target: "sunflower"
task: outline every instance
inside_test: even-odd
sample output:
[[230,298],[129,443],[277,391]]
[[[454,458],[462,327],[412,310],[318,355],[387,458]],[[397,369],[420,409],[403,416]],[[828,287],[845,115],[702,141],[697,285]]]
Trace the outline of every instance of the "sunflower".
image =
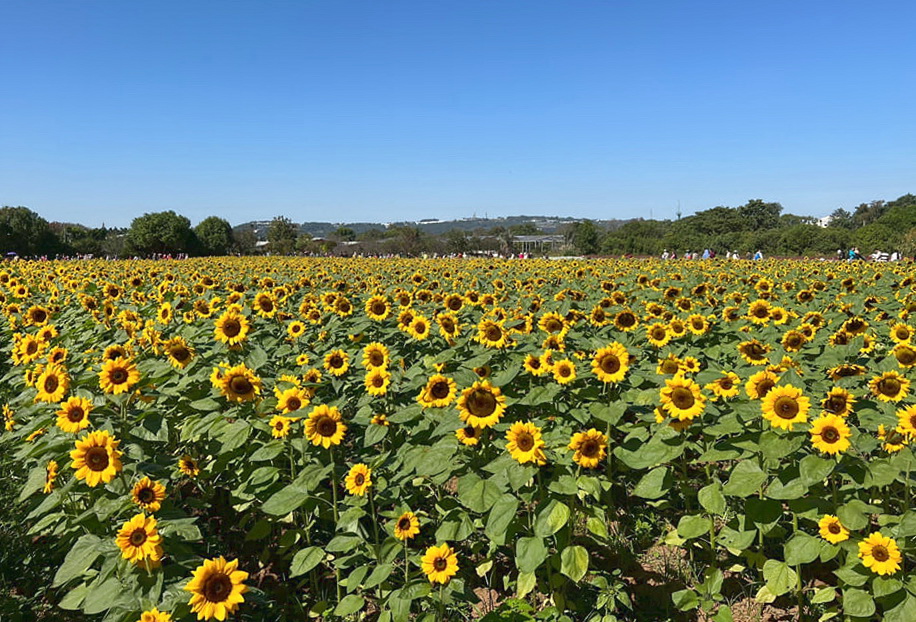
[[687,327],[685,323],[681,320],[676,318],[670,320],[668,326],[668,330],[671,335],[673,339],[678,339],[685,335],[687,331]]
[[78,433],[90,425],[89,417],[92,409],[92,403],[87,399],[80,397],[70,397],[64,402],[60,402],[60,408],[57,412],[57,425],[62,431],[70,433]]
[[824,515],[818,522],[820,536],[827,541],[834,544],[847,540],[849,537],[849,530],[843,526],[838,517],[831,515]]
[[324,358],[323,366],[332,376],[339,377],[346,373],[349,368],[349,355],[341,349],[335,349],[328,353]]
[[706,398],[702,394],[699,386],[692,380],[679,375],[671,379],[666,379],[665,385],[660,392],[662,407],[670,416],[681,421],[693,419],[701,414],[705,407]]
[[879,401],[888,402],[898,402],[906,397],[909,393],[910,381],[897,372],[893,371],[888,371],[872,379],[869,383],[869,387],[874,395]]
[[375,321],[384,321],[390,314],[391,308],[386,297],[379,295],[375,295],[366,300],[364,308],[367,317]]
[[118,395],[130,391],[133,386],[139,382],[140,378],[139,372],[135,364],[129,359],[119,357],[114,359],[110,359],[105,361],[99,374],[99,381],[101,389],[106,393]]
[[417,397],[417,401],[425,408],[439,408],[448,406],[454,400],[456,393],[456,384],[454,380],[441,374],[436,374],[429,379]]
[[240,603],[244,602],[243,594],[249,590],[243,582],[248,578],[248,573],[238,570],[238,560],[227,561],[223,556],[206,561],[193,571],[193,576],[184,589],[192,594],[189,603],[192,612],[197,614],[198,620],[211,619],[225,620],[228,615],[236,612]]
[[396,539],[403,541],[413,538],[420,532],[420,525],[418,517],[412,511],[407,511],[400,515],[394,525],[394,535]]
[[866,372],[866,368],[857,364],[842,364],[831,368],[827,372],[828,376],[834,381],[838,380],[845,377],[852,377],[862,375]]
[[59,402],[63,399],[70,387],[70,378],[66,371],[62,366],[54,365],[48,365],[36,379],[35,386],[38,392],[34,400],[48,403]]
[[391,375],[385,368],[376,368],[368,371],[365,376],[364,383],[367,393],[374,396],[382,396],[386,394],[391,382]]
[[178,369],[185,369],[195,355],[194,349],[188,345],[184,338],[179,336],[168,339],[162,344],[163,352],[167,355],[172,366]]
[[440,335],[450,342],[454,340],[460,333],[460,324],[457,317],[454,313],[441,313],[436,316],[436,321],[439,327],[439,331]]
[[777,374],[769,370],[763,370],[750,376],[745,386],[745,391],[750,399],[763,399],[776,385],[779,379]]
[[713,393],[713,401],[720,399],[728,399],[738,396],[739,392],[740,379],[736,373],[723,371],[721,377],[707,384],[704,388]]
[[758,299],[751,303],[749,306],[747,317],[752,323],[760,325],[767,324],[771,318],[770,315],[770,303],[766,300]]
[[372,486],[371,469],[365,464],[359,463],[351,467],[345,479],[345,485],[348,493],[357,496],[364,496],[368,490]]
[[851,413],[856,400],[854,396],[844,388],[833,386],[821,403],[823,410],[825,414],[834,414],[839,416],[846,417]]
[[770,345],[762,343],[756,339],[741,342],[737,347],[739,353],[743,359],[752,365],[762,365],[768,363],[767,355],[771,349]]
[[143,510],[153,513],[159,510],[166,495],[166,491],[165,486],[145,476],[136,483],[131,492],[131,500]]
[[774,427],[792,431],[794,423],[806,423],[811,401],[798,389],[791,385],[776,386],[763,397],[761,405],[763,417]]
[[893,348],[892,353],[900,367],[908,368],[916,365],[916,350],[910,343],[900,343]]
[[58,474],[58,463],[54,460],[50,460],[46,466],[46,476],[45,483],[43,487],[43,493],[48,494],[53,491],[55,482]]
[[687,327],[690,332],[698,336],[702,335],[709,331],[710,325],[709,320],[704,316],[700,314],[692,314],[687,319]]
[[116,537],[116,543],[121,552],[122,557],[133,563],[138,565],[147,561],[154,563],[160,562],[163,554],[162,539],[156,528],[157,520],[153,517],[148,517],[144,514],[140,513],[124,523]]
[[285,414],[291,413],[301,409],[308,405],[310,400],[305,390],[299,387],[295,386],[279,392],[277,396],[277,408]]
[[113,344],[106,347],[103,352],[102,358],[103,362],[120,358],[128,359],[130,356],[130,350],[127,346],[120,344]]
[[592,371],[603,383],[616,383],[623,380],[629,368],[630,357],[625,347],[621,343],[613,342],[607,346],[598,350],[595,354],[592,363]]
[[899,549],[894,539],[884,536],[879,532],[873,532],[864,540],[858,543],[859,551],[858,555],[865,567],[880,575],[890,575],[896,573],[900,568],[902,557]]
[[614,318],[614,325],[616,329],[622,332],[629,332],[636,329],[639,324],[639,319],[635,313],[627,308],[617,313]]
[[538,322],[539,329],[548,334],[560,334],[565,333],[568,329],[567,325],[563,317],[559,313],[551,311],[543,314]]
[[90,487],[94,487],[101,483],[108,483],[122,470],[121,453],[118,449],[120,441],[113,438],[107,430],[91,432],[75,442],[75,450],[70,451],[72,462],[71,467],[76,470],[75,475],[77,479],[85,480]]
[[315,445],[320,445],[327,449],[334,445],[340,445],[348,426],[343,423],[340,411],[335,407],[329,407],[325,405],[319,405],[312,409],[305,422],[305,432],[307,439]]
[[502,323],[487,319],[482,319],[477,326],[477,334],[474,340],[486,347],[499,349],[507,346],[509,342],[508,339],[508,333]]
[[374,414],[370,422],[372,425],[376,425],[386,427],[390,426],[390,422],[388,420],[386,415],[382,413],[377,413],[379,414]]
[[575,452],[573,456],[573,461],[580,466],[584,468],[597,468],[601,462],[607,455],[607,436],[601,432],[593,428],[583,432],[575,433],[571,438],[568,448]]
[[237,347],[247,339],[250,329],[250,324],[248,318],[236,310],[230,308],[215,320],[214,327],[214,338],[218,341],[226,344],[231,347]]
[[674,375],[681,371],[681,365],[680,367],[681,360],[671,352],[666,357],[658,360],[656,371],[657,375]]
[[374,342],[364,346],[362,361],[362,366],[366,369],[371,369],[384,368],[388,366],[390,361],[390,354],[388,348],[383,344],[378,342]]
[[540,357],[533,354],[528,354],[524,360],[523,367],[527,372],[534,376],[542,376],[550,372],[549,368],[545,367]]
[[557,381],[558,384],[568,384],[576,379],[576,364],[568,359],[564,359],[553,364],[551,371],[553,374],[553,379]]
[[904,409],[896,411],[896,415],[898,419],[898,425],[897,429],[906,434],[908,438],[912,439],[916,438],[916,406],[909,406]]
[[646,332],[647,339],[651,345],[657,348],[661,348],[670,342],[672,336],[668,328],[664,323],[656,322],[647,327]]
[[692,356],[686,356],[679,362],[679,370],[685,374],[690,373],[696,373],[700,371],[702,366],[699,360]]
[[889,453],[895,453],[900,451],[909,444],[910,438],[908,434],[898,426],[888,432],[883,424],[880,424],[877,433],[878,439],[882,441],[882,448]]
[[261,391],[261,379],[243,363],[224,370],[219,380],[217,385],[222,395],[231,400],[239,402],[250,401],[255,400]]
[[788,330],[783,336],[781,340],[781,344],[784,350],[788,352],[796,352],[800,350],[802,346],[806,343],[807,339],[802,332],[795,330]]
[[812,445],[821,452],[834,455],[847,450],[850,446],[849,438],[851,434],[849,427],[841,416],[829,414],[823,415],[813,422],[810,432]]
[[538,465],[546,465],[546,457],[543,451],[544,443],[540,429],[531,422],[514,422],[506,433],[507,449],[512,457],[521,464],[532,462]]
[[447,544],[443,544],[439,546],[432,546],[427,549],[421,560],[421,566],[424,573],[432,584],[438,583],[445,584],[457,573],[458,568],[457,557],[453,549]]
[[46,324],[50,317],[50,313],[48,309],[44,307],[36,305],[33,305],[25,312],[24,317],[26,323],[35,326],[41,326]]
[[194,458],[188,454],[184,454],[179,458],[178,467],[180,472],[190,477],[196,477],[200,472],[199,462]]
[[478,445],[482,434],[482,428],[469,425],[458,429],[455,434],[457,439],[465,446],[474,446]]
[[30,443],[46,433],[46,428],[38,428],[31,433],[25,438],[25,442]]
[[414,314],[405,331],[412,337],[417,340],[424,340],[429,337],[431,330],[431,326],[429,320],[425,317],[419,314]]
[[476,381],[472,386],[464,390],[459,398],[457,405],[461,420],[471,426],[479,428],[486,428],[497,424],[505,412],[505,398],[498,387],[493,386],[488,380]]
[[159,611],[157,607],[143,612],[142,611],[140,619],[136,622],[174,622],[170,613]]
[[61,347],[55,347],[50,350],[47,355],[47,360],[50,365],[64,365],[68,355],[68,349]]
[[160,323],[165,325],[170,323],[174,316],[174,311],[172,305],[168,302],[164,302],[158,307],[157,314],[157,321]]

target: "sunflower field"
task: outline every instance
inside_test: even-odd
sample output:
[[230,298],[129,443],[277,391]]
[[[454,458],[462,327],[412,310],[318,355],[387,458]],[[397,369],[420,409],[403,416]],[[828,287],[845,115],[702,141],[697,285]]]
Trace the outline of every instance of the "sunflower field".
[[64,619],[146,622],[190,620],[616,620],[916,619],[916,514],[910,486],[916,474],[916,339],[916,272],[910,266],[803,262],[727,262],[225,258],[177,261],[8,262],[0,266],[2,454],[15,487],[2,512],[26,554],[4,564],[45,574],[39,597]]

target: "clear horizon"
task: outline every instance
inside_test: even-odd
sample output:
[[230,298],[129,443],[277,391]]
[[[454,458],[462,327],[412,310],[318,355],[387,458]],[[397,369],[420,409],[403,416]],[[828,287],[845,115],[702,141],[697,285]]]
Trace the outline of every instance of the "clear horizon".
[[916,119],[908,110],[916,92],[911,65],[916,49],[908,28],[916,16],[912,2],[812,3],[655,2],[637,3],[520,1],[416,2],[113,2],[72,3],[37,0],[0,7],[5,30],[0,46],[4,106],[0,109],[0,205],[27,206],[49,220],[124,227],[142,213],[172,209],[196,222],[215,214],[235,224],[285,215],[294,221],[381,222],[529,215],[601,219],[672,218],[721,205],[738,206],[753,198],[780,202],[788,213],[821,217],[838,208],[913,192]]

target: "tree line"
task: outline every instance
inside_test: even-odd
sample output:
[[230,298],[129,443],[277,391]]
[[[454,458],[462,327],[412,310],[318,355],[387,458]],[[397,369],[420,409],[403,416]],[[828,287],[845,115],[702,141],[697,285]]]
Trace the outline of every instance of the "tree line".
[[[27,207],[0,207],[0,252],[29,256],[63,256],[86,255],[120,257],[186,254],[198,256],[269,252],[275,254],[392,254],[407,255],[488,252],[512,253],[514,236],[542,233],[531,224],[466,231],[455,229],[434,236],[408,225],[373,229],[358,234],[344,225],[325,238],[317,239],[300,231],[300,227],[285,216],[276,216],[270,223],[262,241],[252,227],[232,227],[227,220],[214,215],[193,226],[188,218],[170,210],[145,214],[134,219],[129,228],[94,228],[72,223],[49,222]],[[916,255],[916,195],[906,194],[892,201],[879,200],[861,204],[850,210],[838,208],[829,216],[825,227],[815,218],[784,213],[781,204],[754,199],[738,207],[717,206],[676,220],[634,219],[609,229],[587,219],[565,226],[563,242],[553,252],[589,255],[659,255],[666,249],[679,253],[709,249],[721,254],[732,250],[742,254],[759,250],[770,256],[833,256],[837,250],[858,247],[862,253],[897,250],[907,256]]]

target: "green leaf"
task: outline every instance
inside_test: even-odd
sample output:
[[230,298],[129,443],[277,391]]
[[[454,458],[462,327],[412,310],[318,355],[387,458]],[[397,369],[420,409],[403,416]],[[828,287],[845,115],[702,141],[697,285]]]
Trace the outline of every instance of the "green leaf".
[[801,435],[793,436],[779,434],[771,430],[762,433],[760,438],[759,445],[761,453],[766,460],[777,460],[785,457],[793,453],[801,447],[807,439]]
[[388,426],[378,425],[369,425],[366,429],[364,439],[364,446],[368,447],[376,444],[385,438],[388,433]]
[[867,504],[856,498],[837,508],[837,515],[843,525],[849,530],[854,531],[864,529],[869,523],[869,518],[867,514],[869,509]]
[[532,572],[520,572],[517,581],[517,598],[523,598],[535,588],[536,584],[536,575]]
[[710,514],[723,515],[726,509],[726,501],[723,493],[721,484],[716,482],[706,486],[698,491],[698,499],[703,508],[707,510]]
[[766,474],[761,470],[757,464],[749,460],[741,461],[733,470],[729,479],[723,488],[724,494],[730,496],[747,497],[758,492],[761,486],[766,479]]
[[763,570],[764,578],[766,582],[766,586],[773,595],[779,596],[787,592],[796,585],[797,576],[794,570],[784,562],[775,560],[767,560],[764,565]]
[[221,452],[226,453],[232,451],[242,446],[248,439],[252,429],[250,425],[244,420],[237,420],[226,427],[220,435],[219,439],[222,444]]
[[876,576],[872,583],[872,595],[876,598],[886,597],[899,591],[903,588],[902,582],[898,579],[891,577]]
[[817,559],[820,553],[822,540],[803,533],[797,533],[785,544],[784,553],[786,563],[792,566],[809,563]]
[[101,583],[91,588],[83,602],[82,611],[87,614],[96,614],[110,609],[122,591],[121,583],[117,577],[112,577]]
[[47,470],[45,466],[37,466],[30,470],[29,476],[18,497],[18,501],[21,502],[36,492],[43,489],[46,480]]
[[836,464],[834,460],[825,459],[814,455],[808,455],[800,461],[800,474],[803,481],[809,486],[823,482],[832,472]]
[[811,599],[811,604],[821,604],[833,601],[836,597],[836,589],[828,586],[819,589]]
[[542,538],[536,537],[527,537],[518,539],[516,546],[516,565],[521,572],[529,572],[533,573],[545,560],[548,553],[548,549]]
[[643,476],[637,484],[633,491],[635,496],[647,499],[658,499],[664,496],[668,491],[672,483],[672,479],[669,475],[669,471],[667,467],[658,467],[653,469]]
[[276,441],[272,441],[267,443],[255,451],[249,456],[248,460],[252,462],[267,461],[271,460],[278,456],[284,449],[284,443],[278,440]]
[[317,566],[325,558],[325,552],[319,547],[312,546],[298,551],[291,562],[290,573],[290,577],[294,577],[299,576],[308,572]]
[[534,532],[536,536],[546,537],[555,533],[561,529],[568,521],[570,514],[569,508],[561,502],[552,499],[538,514],[534,524]]
[[58,604],[59,608],[70,611],[79,609],[85,597],[89,590],[89,586],[84,583],[82,583],[67,593],[64,597]]
[[100,547],[101,539],[94,535],[87,534],[80,537],[68,553],[63,563],[57,571],[52,582],[52,587],[56,587],[84,574],[101,553]]
[[511,522],[515,519],[519,503],[517,498],[510,494],[505,494],[497,500],[490,511],[489,517],[485,529],[485,533],[495,544],[500,545],[505,544],[506,535]]
[[369,577],[364,581],[363,586],[364,589],[370,589],[380,584],[390,576],[393,570],[393,565],[389,563],[381,564],[375,567]]
[[365,603],[364,599],[362,596],[355,594],[349,594],[340,601],[334,610],[334,614],[338,616],[346,616],[354,613],[362,609]]
[[478,513],[483,513],[489,510],[501,496],[501,492],[497,486],[488,480],[484,480],[474,476],[477,480],[471,482],[470,486],[463,487],[462,484],[467,478],[463,478],[459,483],[458,497],[462,504],[472,511]]
[[589,566],[589,556],[587,550],[581,546],[575,545],[573,546],[568,546],[561,552],[561,564],[560,569],[562,573],[577,583],[583,578],[587,571]]
[[853,588],[843,590],[842,604],[844,613],[849,616],[867,618],[872,616],[876,610],[876,605],[871,595],[865,590]]
[[626,402],[619,401],[606,404],[595,402],[590,404],[589,409],[592,415],[597,419],[613,426],[617,424],[625,413],[627,406]]
[[692,539],[704,534],[708,533],[710,524],[710,519],[704,516],[694,515],[684,515],[679,521],[677,527],[677,532],[680,537],[687,539]]
[[908,593],[906,593],[904,598],[899,602],[892,605],[888,603],[882,602],[884,613],[883,622],[911,622],[916,619],[916,597]]
[[302,485],[294,482],[275,493],[265,501],[261,508],[265,513],[277,516],[282,516],[288,514],[302,505],[310,496],[309,491]]

